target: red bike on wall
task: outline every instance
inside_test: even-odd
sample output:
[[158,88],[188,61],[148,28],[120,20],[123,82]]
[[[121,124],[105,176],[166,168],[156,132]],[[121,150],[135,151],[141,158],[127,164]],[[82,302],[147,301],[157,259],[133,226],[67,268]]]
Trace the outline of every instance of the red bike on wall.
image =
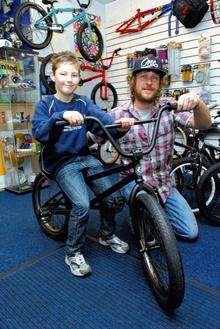
[[[142,11],[139,9],[136,10],[136,14],[127,20],[123,21],[117,28],[115,31],[120,33],[121,34],[129,33],[133,33],[141,31],[147,27],[158,19],[163,15],[168,12],[172,9],[172,2],[169,3],[164,5],[162,5],[146,10]],[[147,20],[144,20],[146,16],[148,16],[151,15]]]
[[[118,98],[116,90],[112,84],[107,81],[107,71],[112,65],[114,59],[118,54],[121,48],[117,48],[119,49],[115,49],[110,57],[101,58],[95,65],[90,64],[86,64],[82,63],[80,66],[81,71],[89,71],[94,73],[80,80],[80,86],[87,82],[91,81],[95,79],[102,79],[92,90],[91,94],[91,98],[95,104],[101,108],[106,111],[112,108],[116,107]],[[46,94],[53,94],[56,92],[54,82],[50,79],[51,66],[50,62],[53,55],[54,54],[50,54],[44,58],[41,64],[40,71],[40,78],[43,84],[46,89]]]

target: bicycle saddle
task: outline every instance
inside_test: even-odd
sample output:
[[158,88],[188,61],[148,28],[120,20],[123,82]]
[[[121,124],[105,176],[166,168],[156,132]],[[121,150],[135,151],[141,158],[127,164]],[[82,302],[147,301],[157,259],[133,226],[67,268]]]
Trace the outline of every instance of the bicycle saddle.
[[51,6],[56,2],[58,2],[58,0],[42,0],[42,3],[46,5],[51,5]]

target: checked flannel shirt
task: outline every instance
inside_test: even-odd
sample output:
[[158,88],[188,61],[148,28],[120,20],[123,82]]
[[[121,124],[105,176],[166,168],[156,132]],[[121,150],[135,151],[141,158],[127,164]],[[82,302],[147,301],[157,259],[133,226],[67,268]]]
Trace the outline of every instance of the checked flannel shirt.
[[[175,124],[179,124],[185,127],[191,127],[191,122],[192,114],[188,112],[182,112],[176,113],[165,111],[162,114],[155,147],[150,154],[144,156],[141,162],[141,168],[144,181],[157,189],[162,200],[165,204],[167,198],[174,183],[173,183],[169,173],[171,168],[170,163],[172,158],[174,146],[174,130]],[[145,150],[148,146],[151,139],[154,123],[138,125],[132,126],[126,135],[118,141],[125,152],[130,152],[138,149]],[[130,101],[115,108],[111,113],[114,117],[117,120],[123,117],[129,118],[133,118],[136,120],[143,120],[143,118],[138,110],[134,109],[133,103]],[[157,100],[152,109],[146,111],[148,116],[147,120],[153,118],[157,115],[159,108],[171,99],[163,97]],[[123,159],[123,162],[127,163],[128,159]]]

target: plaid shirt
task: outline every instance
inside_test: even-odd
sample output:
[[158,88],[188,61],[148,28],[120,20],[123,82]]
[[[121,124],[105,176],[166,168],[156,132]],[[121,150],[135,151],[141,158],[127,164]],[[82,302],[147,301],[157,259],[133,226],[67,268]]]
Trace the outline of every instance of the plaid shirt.
[[[178,123],[186,127],[190,127],[192,115],[188,112],[174,113],[165,110],[162,115],[156,142],[154,149],[147,155],[145,155],[141,161],[142,174],[145,182],[151,186],[156,187],[164,203],[165,203],[172,186],[174,185],[170,176],[170,160],[172,159],[174,146],[174,127],[176,123]],[[127,134],[119,140],[120,145],[125,152],[130,152],[138,149],[145,150],[149,145],[153,131],[154,123],[139,125],[132,126]],[[114,109],[112,113],[116,120],[125,117],[133,118],[136,120],[143,120],[138,110],[134,109],[133,103],[130,101]],[[146,111],[148,116],[147,120],[155,117],[157,114],[160,107],[171,99],[166,98],[161,98],[156,101],[152,109]],[[128,162],[128,159],[123,159],[123,162]]]

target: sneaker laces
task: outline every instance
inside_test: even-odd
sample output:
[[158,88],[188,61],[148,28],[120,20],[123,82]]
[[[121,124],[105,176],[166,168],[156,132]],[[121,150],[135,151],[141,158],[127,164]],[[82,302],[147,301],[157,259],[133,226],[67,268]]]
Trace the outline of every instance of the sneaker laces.
[[76,262],[80,265],[84,264],[85,262],[84,256],[80,253],[76,253],[74,257]]

